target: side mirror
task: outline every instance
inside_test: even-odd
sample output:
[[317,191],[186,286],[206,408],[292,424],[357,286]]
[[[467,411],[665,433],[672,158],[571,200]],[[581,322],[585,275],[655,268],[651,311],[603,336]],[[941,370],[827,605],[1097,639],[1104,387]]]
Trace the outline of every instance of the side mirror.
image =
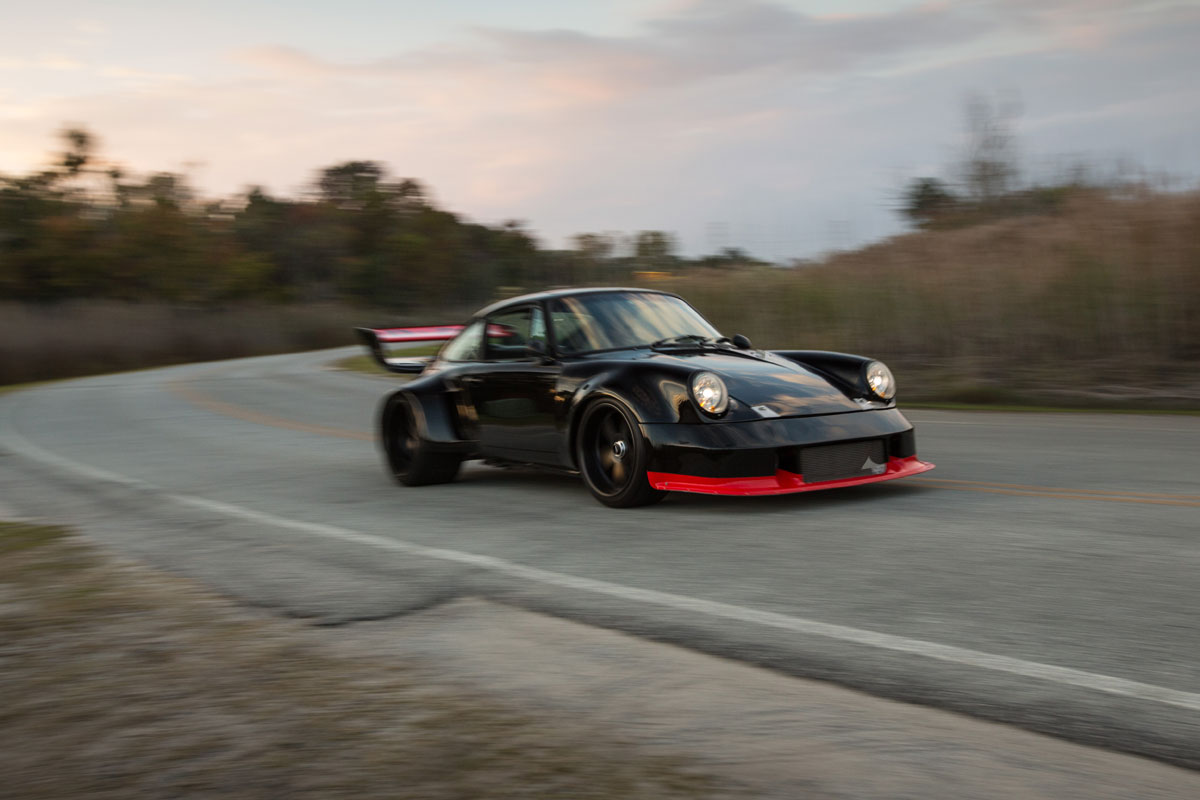
[[748,350],[753,348],[751,342],[744,334],[736,334],[730,339],[733,345],[738,348]]

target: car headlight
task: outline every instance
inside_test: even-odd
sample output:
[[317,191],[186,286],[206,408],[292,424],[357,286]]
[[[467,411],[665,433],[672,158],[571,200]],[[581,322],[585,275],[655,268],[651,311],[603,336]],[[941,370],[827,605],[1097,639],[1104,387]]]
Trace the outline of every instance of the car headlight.
[[866,365],[865,376],[867,385],[872,393],[881,400],[887,401],[893,399],[896,393],[896,381],[890,369],[882,363],[877,361],[873,361]]
[[724,382],[720,377],[710,372],[700,372],[693,376],[691,384],[693,398],[702,410],[711,415],[718,416],[724,413],[728,409],[729,396]]

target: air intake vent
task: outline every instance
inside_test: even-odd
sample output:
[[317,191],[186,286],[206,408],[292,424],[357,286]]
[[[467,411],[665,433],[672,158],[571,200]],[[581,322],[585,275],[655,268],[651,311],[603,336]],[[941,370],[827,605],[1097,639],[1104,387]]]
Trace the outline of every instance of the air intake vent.
[[887,459],[884,439],[864,441],[807,447],[800,450],[801,475],[806,483],[820,482],[880,474],[886,469]]

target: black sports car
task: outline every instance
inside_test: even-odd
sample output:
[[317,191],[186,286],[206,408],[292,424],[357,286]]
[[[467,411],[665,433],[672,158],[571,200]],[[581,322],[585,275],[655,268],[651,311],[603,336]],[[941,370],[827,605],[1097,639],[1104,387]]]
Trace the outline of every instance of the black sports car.
[[[451,481],[465,459],[483,458],[494,464],[527,464],[578,472],[599,502],[618,508],[654,503],[670,491],[739,495],[780,494],[863,484],[913,475],[934,467],[917,459],[913,427],[895,407],[895,379],[882,362],[832,351],[756,351],[744,336],[724,337],[679,296],[660,291],[608,288],[552,291],[502,301],[481,310],[464,326],[356,330],[379,362],[393,372],[419,375],[383,400],[378,429],[388,467],[399,482],[411,486]],[[407,359],[388,357],[389,343],[451,339],[434,358]]]

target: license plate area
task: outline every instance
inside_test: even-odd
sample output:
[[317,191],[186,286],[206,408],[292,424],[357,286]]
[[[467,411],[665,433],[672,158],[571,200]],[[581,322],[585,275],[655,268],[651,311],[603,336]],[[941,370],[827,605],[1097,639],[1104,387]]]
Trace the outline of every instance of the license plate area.
[[804,447],[799,450],[799,471],[806,483],[812,483],[883,474],[888,464],[885,439],[868,440]]

